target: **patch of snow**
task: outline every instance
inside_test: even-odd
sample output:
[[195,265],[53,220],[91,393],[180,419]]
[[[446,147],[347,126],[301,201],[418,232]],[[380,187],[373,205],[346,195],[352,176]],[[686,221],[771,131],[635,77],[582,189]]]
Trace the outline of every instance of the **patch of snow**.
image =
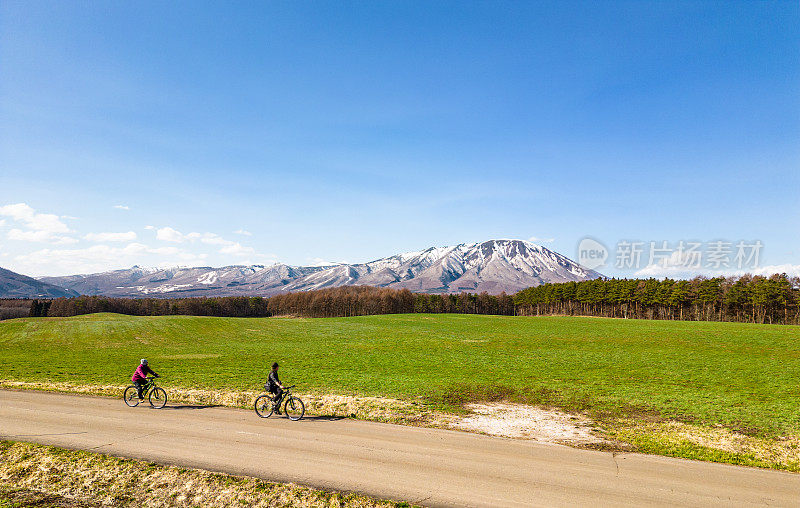
[[165,284],[160,286],[152,287],[148,287],[143,285],[135,286],[117,286],[117,289],[133,289],[140,293],[144,294],[157,293],[166,293],[174,291],[180,289],[193,286],[193,284]]
[[580,444],[601,443],[605,441],[591,433],[593,424],[587,417],[568,414],[560,411],[519,404],[501,403],[488,403],[484,404],[470,404],[466,407],[474,413],[449,423],[449,426],[455,429],[473,431],[498,436],[528,439],[544,442],[567,444]]
[[211,271],[204,274],[197,279],[197,282],[201,284],[208,285],[216,283],[218,279],[218,275],[216,271]]

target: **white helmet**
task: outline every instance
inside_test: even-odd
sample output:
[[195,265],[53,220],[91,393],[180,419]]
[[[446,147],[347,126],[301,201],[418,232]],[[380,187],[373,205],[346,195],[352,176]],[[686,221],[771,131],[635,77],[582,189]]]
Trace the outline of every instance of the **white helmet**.
[[141,363],[142,365],[146,365],[148,364],[148,360],[146,359],[141,359]]

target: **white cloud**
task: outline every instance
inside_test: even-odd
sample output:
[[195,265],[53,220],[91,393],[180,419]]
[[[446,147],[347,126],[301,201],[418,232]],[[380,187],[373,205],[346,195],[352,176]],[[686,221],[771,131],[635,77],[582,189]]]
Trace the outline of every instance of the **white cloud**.
[[541,238],[534,236],[533,236],[528,239],[529,242],[536,243],[549,243],[553,242],[556,238]]
[[66,236],[62,236],[54,235],[47,231],[25,231],[15,228],[8,231],[7,236],[10,240],[34,242],[47,242],[57,245],[72,244],[78,241],[74,238]]
[[785,273],[790,277],[800,277],[800,265],[785,264],[777,265],[770,265],[747,269],[734,269],[714,270],[700,267],[696,268],[692,268],[666,263],[661,263],[657,264],[652,264],[634,273],[636,277],[646,278],[651,277],[659,279],[667,278],[684,279],[690,279],[700,275],[710,277],[723,276],[721,277],[734,276],[740,276],[746,274],[766,276]]
[[238,256],[242,256],[255,254],[255,250],[250,247],[246,247],[237,242],[232,243],[224,246],[219,250],[220,253]]
[[227,246],[232,245],[236,242],[229,241],[213,233],[205,233],[201,235],[198,233],[193,233],[190,235],[197,235],[191,238],[197,238],[203,243],[211,245],[220,245]]
[[130,207],[125,205],[114,205],[113,208],[121,210],[130,210]]
[[158,228],[156,236],[159,240],[177,243],[190,242],[198,242],[209,245],[220,246],[219,253],[228,255],[243,256],[257,253],[253,248],[241,245],[240,243],[228,240],[214,233],[208,232],[191,232],[186,235],[171,227]]
[[8,231],[7,236],[10,240],[40,242],[47,241],[51,236],[51,234],[45,231],[23,231],[17,228],[15,228]]
[[153,248],[140,243],[132,243],[122,248],[122,252],[128,254],[148,254],[171,255],[176,255],[185,252],[176,247],[172,246],[166,247],[159,247]]
[[700,267],[692,271],[686,267],[672,266],[667,266],[660,264],[652,264],[635,272],[634,276],[638,278],[653,278],[660,279],[667,278],[688,279],[700,275],[708,275],[708,272],[704,272]]
[[309,266],[319,266],[317,267],[326,266],[333,266],[341,264],[347,264],[344,262],[331,262],[319,257],[308,258],[310,262]]
[[235,234],[246,236],[252,236],[252,233],[246,230],[241,229],[234,231],[234,233]]
[[[101,244],[79,249],[43,249],[30,253],[16,256],[14,265],[17,271],[35,276],[100,272],[115,269],[126,268],[138,264],[161,265],[170,265],[196,263],[206,258],[206,254],[196,254],[182,250],[175,246],[159,247],[154,248],[140,243],[132,243],[120,247]],[[146,263],[146,259],[157,260],[152,263]]]
[[786,273],[790,277],[800,277],[800,264],[795,265],[787,264],[783,264],[781,265],[770,265],[762,268],[758,271],[757,275],[766,275],[767,272],[778,273],[776,274]]
[[62,222],[58,215],[52,214],[37,213],[33,208],[24,203],[19,203],[2,206],[0,206],[0,216],[11,217],[14,221],[22,223],[27,228],[36,231],[44,231],[52,234],[61,233],[67,233],[71,232],[67,225]]
[[738,271],[734,275],[742,275],[745,273],[749,273],[755,275],[761,275],[766,276],[785,273],[790,277],[800,277],[800,264],[796,265],[788,264],[783,264],[779,265],[770,265],[750,270]]
[[121,232],[117,233],[113,232],[89,233],[82,238],[90,241],[99,242],[128,242],[136,240],[137,236],[135,232],[130,231],[128,232]]
[[[60,217],[54,214],[37,213],[33,208],[23,202],[4,206],[0,206],[0,216],[10,217],[19,227],[8,230],[7,237],[11,240],[33,242],[46,242],[58,245],[77,243],[77,239],[62,234],[71,232],[68,226],[62,222]],[[6,219],[0,219],[0,225],[6,225]]]
[[207,232],[203,233],[197,232],[191,232],[186,235],[171,227],[158,228],[156,235],[157,239],[176,243],[200,241],[202,243],[213,245],[232,245],[234,242],[225,239],[214,233]]
[[159,240],[178,243],[182,243],[186,239],[184,235],[178,231],[170,227],[165,227],[157,229],[156,234],[156,238]]
[[236,261],[236,264],[245,265],[262,265],[266,266],[273,265],[278,263],[278,256],[273,253],[267,254],[263,254],[257,253],[251,256],[238,258]]
[[[137,242],[139,235],[134,231],[110,232],[92,232],[73,237],[70,233],[75,233],[61,220],[65,218],[54,214],[40,213],[25,203],[0,206],[0,227],[7,227],[4,234],[8,239],[20,242],[45,242],[58,246],[79,243],[79,238],[96,244],[85,248],[50,247],[29,252],[16,252],[9,257],[9,263],[19,268],[22,273],[37,275],[55,275],[69,273],[88,273],[128,267],[135,265],[156,266],[197,263],[213,254],[235,256],[238,262],[242,262],[244,257],[264,259],[270,258],[258,253],[252,248],[210,232],[193,232],[185,234],[172,227],[145,226],[145,230],[153,230],[157,239],[174,245],[150,246]],[[240,230],[236,234],[249,235],[248,231]],[[114,208],[129,209],[124,205],[118,205]]]
[[250,247],[241,245],[240,243],[227,240],[213,233],[205,233],[199,237],[200,241],[207,244],[220,246],[219,253],[228,255],[241,256],[252,255],[256,253],[255,249]]
[[692,276],[701,274],[702,270],[700,252],[678,251],[676,250],[666,257],[659,259],[657,263],[652,263],[634,273],[635,276],[640,277],[667,278],[665,277],[680,278],[691,278]]

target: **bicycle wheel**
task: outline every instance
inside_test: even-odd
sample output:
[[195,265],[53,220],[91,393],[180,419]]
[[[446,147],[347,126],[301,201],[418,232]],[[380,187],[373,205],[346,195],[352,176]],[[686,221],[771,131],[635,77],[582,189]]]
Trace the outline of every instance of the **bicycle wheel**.
[[150,392],[149,397],[149,403],[153,408],[160,409],[164,407],[167,401],[167,395],[164,389],[157,387]]
[[123,394],[123,398],[126,404],[130,407],[136,407],[140,402],[138,395],[138,391],[136,386],[132,385],[125,389]]
[[273,414],[274,408],[274,403],[271,397],[266,395],[261,395],[255,400],[254,407],[255,411],[259,417],[263,418],[267,418]]
[[293,421],[297,421],[301,419],[304,415],[305,410],[303,401],[297,397],[291,396],[286,402],[284,406],[284,411],[286,415],[289,419]]

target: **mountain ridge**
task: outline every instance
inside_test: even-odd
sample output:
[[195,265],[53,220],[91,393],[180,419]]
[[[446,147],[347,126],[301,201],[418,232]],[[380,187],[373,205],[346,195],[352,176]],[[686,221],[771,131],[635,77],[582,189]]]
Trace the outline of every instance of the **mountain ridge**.
[[78,296],[77,292],[27,276],[0,267],[0,297],[5,298],[53,298]]
[[543,246],[522,240],[500,239],[445,247],[432,247],[418,251],[405,252],[363,263],[341,263],[319,266],[295,266],[278,263],[271,265],[231,265],[223,267],[191,267],[147,268],[139,266],[100,273],[37,278],[43,282],[83,294],[123,297],[162,297],[271,295],[281,293],[354,285],[368,285],[431,293],[486,292],[493,294],[512,293],[528,287],[550,282],[576,281],[602,277],[599,273],[584,268],[568,258]]

